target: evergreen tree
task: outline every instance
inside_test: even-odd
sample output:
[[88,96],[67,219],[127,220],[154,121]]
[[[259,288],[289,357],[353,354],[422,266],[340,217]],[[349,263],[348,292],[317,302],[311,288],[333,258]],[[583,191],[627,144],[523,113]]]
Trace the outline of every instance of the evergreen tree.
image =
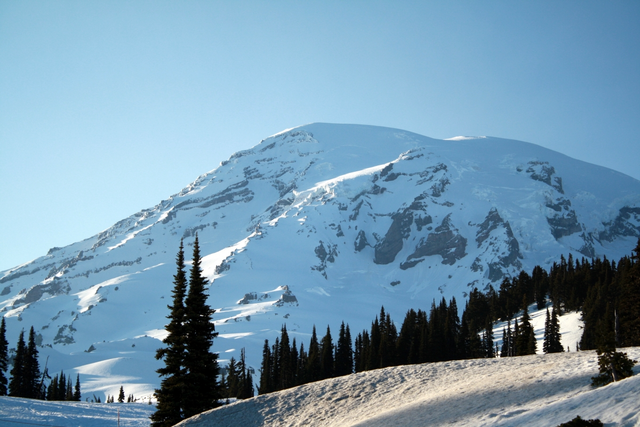
[[80,385],[79,374],[77,374],[76,381],[74,389],[73,398],[74,401],[81,401],[81,390]]
[[219,371],[216,353],[211,352],[212,341],[217,335],[212,319],[214,312],[207,303],[207,297],[205,293],[206,279],[202,273],[198,235],[196,234],[194,245],[192,266],[189,277],[189,287],[185,302],[185,321],[184,330],[186,337],[186,352],[184,360],[184,367],[186,372],[185,381],[190,386],[183,389],[183,416],[187,418],[219,405],[218,400],[221,397],[217,378]]
[[294,386],[294,366],[292,362],[291,352],[291,348],[286,325],[283,325],[281,329],[281,334],[278,351],[278,360],[280,361],[279,368],[279,374],[278,389],[281,390]]
[[543,351],[546,353],[554,353],[563,352],[564,348],[561,342],[561,337],[557,313],[554,307],[550,316],[548,308],[546,314],[547,317],[545,323],[545,335],[543,347]]
[[155,395],[157,399],[157,411],[151,415],[152,425],[157,427],[174,425],[183,419],[182,411],[185,382],[184,358],[186,350],[184,325],[185,319],[185,313],[184,300],[187,288],[187,282],[185,270],[183,243],[181,239],[178,253],[176,259],[177,271],[174,277],[174,287],[172,291],[173,296],[172,305],[168,306],[170,313],[167,317],[169,321],[165,328],[168,334],[162,341],[167,346],[156,350],[156,359],[164,359],[165,365],[156,371],[162,378],[160,389],[155,389]]
[[485,353],[485,357],[490,358],[495,357],[494,342],[493,329],[493,325],[490,319],[488,317],[485,328],[484,342],[483,340]]
[[60,401],[64,401],[65,399],[65,395],[67,388],[66,383],[67,385],[66,377],[63,371],[61,371],[58,381],[57,385],[57,389],[55,393],[56,398],[54,399]]
[[322,379],[321,359],[320,348],[317,337],[315,325],[314,324],[312,331],[312,335],[310,340],[308,356],[307,371],[306,375],[308,382],[313,382]]
[[23,397],[42,399],[39,380],[40,378],[40,372],[38,358],[39,353],[35,341],[35,334],[33,326],[30,329],[28,341],[24,359],[24,386],[26,395]]
[[245,350],[243,347],[241,350],[241,355],[239,365],[239,377],[238,392],[236,397],[239,399],[245,399],[253,397],[253,381],[251,372],[246,365],[246,359]]
[[331,378],[334,374],[334,365],[333,344],[329,326],[327,326],[327,330],[326,335],[322,338],[321,345],[321,371],[322,379]]
[[592,378],[592,386],[600,386],[632,376],[633,374],[632,368],[638,362],[628,358],[627,353],[618,352],[610,347],[609,348],[599,349],[597,350],[598,358],[598,362],[600,374]]
[[348,324],[346,327],[343,321],[340,328],[339,336],[336,348],[335,363],[335,376],[341,376],[351,374],[353,371],[353,353],[350,334]]
[[272,392],[274,390],[272,386],[271,377],[271,354],[268,340],[265,340],[260,371],[260,381],[258,389],[258,392],[260,395]]
[[4,396],[7,395],[8,390],[7,386],[8,382],[6,374],[8,367],[8,343],[6,339],[6,326],[5,319],[3,316],[0,325],[0,396]]
[[118,399],[116,400],[120,403],[124,403],[125,398],[125,394],[124,391],[123,386],[121,386],[119,392]]
[[13,364],[13,367],[11,371],[11,379],[9,383],[9,396],[18,397],[26,397],[27,393],[25,381],[25,375],[24,368],[26,353],[26,347],[24,339],[24,331],[21,331],[20,333]]
[[59,400],[58,395],[58,375],[56,374],[52,379],[47,389],[47,395],[46,400],[51,401]]

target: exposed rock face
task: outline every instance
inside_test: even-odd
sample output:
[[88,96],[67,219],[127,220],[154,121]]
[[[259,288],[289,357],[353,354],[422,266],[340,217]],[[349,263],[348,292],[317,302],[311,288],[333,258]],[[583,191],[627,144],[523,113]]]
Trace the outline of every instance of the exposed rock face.
[[397,254],[402,250],[403,244],[403,239],[406,239],[410,235],[411,227],[413,220],[413,212],[408,209],[400,213],[398,213],[393,216],[393,221],[383,240],[377,245],[376,244],[374,262],[377,264],[388,264],[394,261]]
[[529,161],[526,171],[532,179],[542,182],[556,189],[559,193],[564,194],[564,191],[562,185],[562,177],[554,176],[556,172],[554,167],[549,165],[549,162],[545,161]]
[[314,250],[317,258],[319,259],[320,263],[319,265],[313,266],[310,268],[313,270],[319,271],[323,276],[326,280],[328,278],[326,271],[327,263],[334,263],[338,253],[337,249],[337,245],[333,244],[327,244],[327,248],[322,240],[320,243]]
[[616,238],[622,236],[629,236],[640,237],[640,207],[629,207],[625,206],[620,209],[618,214],[614,220],[603,224],[606,229],[599,234],[599,239],[611,242]]
[[290,305],[297,306],[299,305],[298,301],[296,297],[289,288],[288,286],[284,286],[284,291],[282,295],[280,297],[274,304],[279,307],[281,307],[285,305],[286,304]]
[[[484,221],[478,227],[476,235],[477,248],[484,248],[485,257],[491,259],[486,264],[488,270],[486,274],[488,279],[494,283],[504,277],[504,271],[510,268],[521,269],[521,264],[520,259],[524,258],[520,252],[519,243],[515,237],[508,221],[504,221],[495,208],[491,208]],[[471,266],[472,270],[477,271],[483,271],[483,267],[478,257]],[[506,247],[506,251],[502,250]]]
[[370,245],[367,240],[364,230],[360,230],[358,234],[354,243],[354,248],[356,252],[359,252],[363,250],[366,246],[370,246]]
[[446,265],[453,265],[458,260],[466,255],[465,248],[466,250],[467,239],[460,235],[457,230],[452,226],[449,214],[443,220],[440,226],[436,227],[434,231],[428,235],[426,239],[422,238],[416,247],[414,253],[408,256],[407,261],[418,258],[435,255],[439,255],[443,258],[442,263]]

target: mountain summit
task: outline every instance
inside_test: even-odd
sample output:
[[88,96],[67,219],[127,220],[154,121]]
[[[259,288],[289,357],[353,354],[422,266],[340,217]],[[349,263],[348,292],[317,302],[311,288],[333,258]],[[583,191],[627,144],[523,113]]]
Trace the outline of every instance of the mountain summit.
[[455,297],[462,300],[472,288],[498,287],[503,278],[540,265],[546,268],[562,256],[618,258],[630,253],[640,235],[640,181],[606,168],[585,163],[530,143],[490,137],[433,139],[405,131],[381,127],[316,123],[291,129],[267,138],[253,148],[238,153],[155,207],[136,213],[93,237],[50,252],[34,261],[0,273],[0,309],[7,320],[8,340],[13,345],[20,331],[34,325],[43,354],[50,355],[49,371],[76,369],[84,379],[83,392],[115,394],[123,382],[128,393],[149,396],[158,384],[154,351],[162,344],[179,240],[184,239],[186,259],[197,232],[206,276],[210,279],[209,304],[217,310],[214,317],[219,337],[213,343],[222,363],[246,346],[248,363],[257,370],[265,338],[273,342],[285,323],[290,335],[307,344],[313,325],[337,327],[344,320],[354,332],[368,327],[382,305],[398,322],[409,308],[428,310],[433,300]]

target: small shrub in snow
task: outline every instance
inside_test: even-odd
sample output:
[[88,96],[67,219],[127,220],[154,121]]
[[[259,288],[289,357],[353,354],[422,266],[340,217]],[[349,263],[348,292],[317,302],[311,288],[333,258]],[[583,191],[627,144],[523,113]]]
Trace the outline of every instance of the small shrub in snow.
[[632,376],[633,374],[632,368],[638,362],[628,358],[627,354],[610,349],[598,350],[598,363],[600,370],[600,374],[592,378],[592,384],[594,387],[606,385],[612,382],[617,381]]
[[603,423],[598,419],[583,420],[579,415],[572,420],[568,422],[558,425],[558,427],[603,427]]

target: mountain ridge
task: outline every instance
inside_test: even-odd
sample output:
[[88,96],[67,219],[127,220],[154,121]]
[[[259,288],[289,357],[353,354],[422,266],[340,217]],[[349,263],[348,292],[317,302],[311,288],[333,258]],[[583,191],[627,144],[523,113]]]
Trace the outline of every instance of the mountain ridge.
[[[382,304],[398,320],[408,308],[426,308],[433,299],[463,297],[474,287],[499,286],[500,279],[540,265],[546,268],[563,255],[618,258],[628,254],[640,235],[640,181],[608,169],[585,163],[527,142],[488,137],[473,139],[439,140],[392,128],[315,123],[283,131],[237,153],[178,192],[149,209],[142,210],[87,239],[62,248],[52,248],[44,257],[0,273],[0,309],[8,322],[9,342],[14,343],[20,326],[33,324],[44,348],[56,355],[54,365],[93,372],[85,365],[110,361],[122,365],[122,342],[131,343],[138,364],[149,360],[147,371],[154,369],[153,346],[160,346],[179,239],[184,239],[187,260],[195,233],[199,234],[204,273],[210,282],[210,302],[220,337],[213,346],[223,361],[247,347],[248,364],[256,368],[264,339],[274,340],[284,322],[299,341],[307,340],[313,325],[350,323],[353,331],[367,326]],[[111,390],[115,375],[94,376],[97,389]],[[147,395],[158,381],[147,375],[134,386]]]

